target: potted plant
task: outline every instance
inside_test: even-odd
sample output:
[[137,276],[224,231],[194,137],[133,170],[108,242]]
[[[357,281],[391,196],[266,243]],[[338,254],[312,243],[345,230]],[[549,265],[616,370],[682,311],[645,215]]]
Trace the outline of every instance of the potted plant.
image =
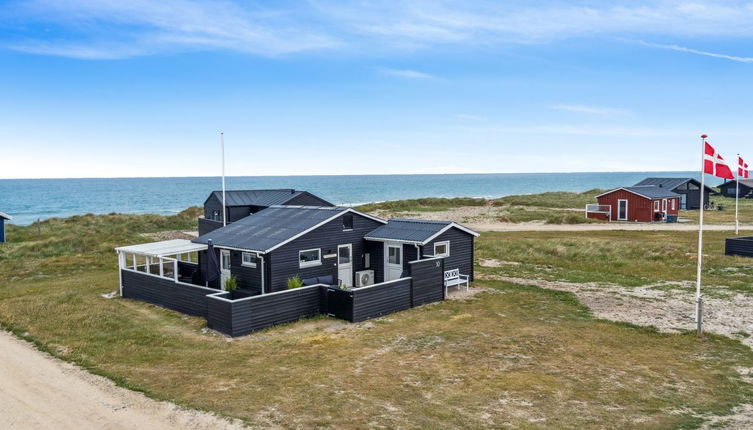
[[228,292],[229,294],[230,299],[234,299],[237,298],[235,293],[238,288],[237,279],[234,275],[232,275],[226,279],[224,285],[224,290]]
[[299,288],[303,286],[303,280],[297,275],[287,279],[287,287],[288,289],[292,289]]

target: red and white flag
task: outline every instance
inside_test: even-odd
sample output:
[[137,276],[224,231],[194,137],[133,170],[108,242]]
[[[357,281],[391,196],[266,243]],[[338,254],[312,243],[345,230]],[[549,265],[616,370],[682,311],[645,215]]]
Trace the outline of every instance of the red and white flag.
[[704,141],[705,146],[704,165],[704,173],[727,179],[734,179],[734,176],[730,167],[724,160],[722,156],[716,152],[714,148],[706,141]]
[[743,159],[738,155],[738,173],[737,177],[739,178],[748,179],[749,177],[749,167],[747,163],[745,163]]

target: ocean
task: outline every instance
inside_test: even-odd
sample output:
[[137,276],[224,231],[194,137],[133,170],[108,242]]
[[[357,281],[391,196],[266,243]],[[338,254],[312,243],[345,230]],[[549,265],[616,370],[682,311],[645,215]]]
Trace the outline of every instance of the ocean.
[[[671,177],[697,177],[698,172],[615,172],[609,173],[479,174],[386,175],[226,177],[227,189],[257,189],[290,188],[309,191],[335,204],[350,205],[372,202],[427,197],[478,197],[493,198],[516,194],[530,194],[551,191],[567,191],[580,192],[595,188],[605,189],[631,185],[648,176]],[[12,224],[27,225],[37,220],[90,213],[103,214],[114,212],[133,214],[149,213],[160,214],[173,214],[191,206],[200,206],[212,190],[221,190],[221,180],[217,177],[182,177],[174,178],[16,179],[0,180],[0,210],[14,217]]]

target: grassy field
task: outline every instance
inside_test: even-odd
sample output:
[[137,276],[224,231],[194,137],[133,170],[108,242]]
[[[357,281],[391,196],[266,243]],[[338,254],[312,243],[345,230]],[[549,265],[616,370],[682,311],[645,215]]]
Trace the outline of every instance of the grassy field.
[[[697,232],[672,231],[604,231],[583,233],[571,232],[521,232],[485,233],[477,245],[477,258],[489,258],[525,264],[504,265],[494,272],[503,271],[505,275],[577,282],[607,282],[628,286],[645,285],[668,281],[691,281],[695,280]],[[749,258],[724,256],[724,239],[730,236],[730,232],[705,232],[704,237],[704,281],[708,286],[721,285],[740,291],[753,293],[753,266]],[[479,268],[482,272],[489,269]]]
[[595,189],[583,193],[555,192],[531,195],[516,195],[490,200],[478,198],[431,198],[374,203],[360,206],[357,209],[386,217],[422,217],[439,215],[451,218],[461,217],[460,222],[508,222],[512,223],[531,222],[543,222],[549,224],[575,224],[597,222],[584,217],[582,210],[586,204],[594,201],[594,196],[601,191]]
[[[196,209],[172,217],[115,215],[78,217],[44,223],[42,240],[37,240],[34,227],[10,227],[9,236],[13,242],[0,247],[0,324],[54,354],[156,398],[244,419],[252,425],[310,428],[447,428],[458,427],[598,429],[607,427],[652,429],[693,428],[702,423],[701,415],[726,413],[736,404],[753,401],[753,390],[734,369],[753,367],[753,353],[739,342],[716,335],[670,334],[595,319],[570,294],[492,281],[476,282],[484,291],[465,301],[447,301],[355,325],[322,317],[274,328],[232,341],[203,330],[204,321],[135,301],[100,297],[118,288],[114,246],[148,240],[138,233],[171,229],[184,230],[194,226]],[[688,279],[684,266],[692,263],[691,235],[675,234],[652,237],[635,232],[580,235],[532,233],[483,234],[478,243],[478,257],[523,262],[498,269],[526,277],[609,281],[632,285],[659,280]],[[741,290],[752,275],[741,259],[718,256],[722,236],[708,235],[708,277],[712,282],[727,282],[726,270],[734,266]]]

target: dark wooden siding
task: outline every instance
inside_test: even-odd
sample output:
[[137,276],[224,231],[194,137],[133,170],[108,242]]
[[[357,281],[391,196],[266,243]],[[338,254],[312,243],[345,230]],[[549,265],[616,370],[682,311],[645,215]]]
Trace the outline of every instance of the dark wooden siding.
[[[337,257],[323,258],[328,254],[337,254],[337,245],[352,244],[353,274],[357,271],[363,270],[364,236],[383,223],[353,213],[353,230],[343,231],[343,222],[341,216],[268,254],[270,270],[269,285],[269,292],[286,290],[287,286],[287,279],[297,275],[304,279],[309,278],[330,275],[337,279]],[[321,248],[322,264],[314,267],[299,268],[299,250]],[[372,267],[374,264],[374,256],[372,255]]]
[[238,287],[256,294],[261,294],[261,289],[262,275],[261,277],[262,267],[261,260],[257,259],[256,269],[242,264],[242,255],[241,251],[231,250],[231,275],[235,276],[238,283]]
[[[199,283],[206,284],[207,262],[207,251],[198,251],[198,259],[200,274],[198,278]],[[208,287],[216,289],[220,289],[221,282],[219,278],[214,281],[209,283]],[[216,247],[214,251],[218,253],[218,262],[219,260],[219,251]]]
[[[311,286],[269,295],[257,296],[251,299],[230,302],[232,318],[231,329],[226,334],[233,336],[241,336],[268,327],[298,320],[302,318],[314,316],[320,314],[321,296],[321,286]],[[219,330],[226,329],[227,322],[209,320],[209,325]],[[218,306],[218,318],[224,318],[223,308]],[[228,302],[209,297],[210,301]]]
[[445,267],[443,258],[417,261],[410,263],[410,273],[412,280],[412,306],[414,307],[429,303],[443,300],[445,298],[444,279],[444,273]]
[[198,218],[198,231],[200,236],[213,231],[224,226],[221,221],[215,221],[210,219],[202,218]]
[[4,218],[0,218],[0,243],[6,242],[5,241],[5,227],[4,223],[5,219]]
[[446,257],[444,262],[445,270],[450,270],[458,268],[462,274],[469,275],[472,281],[474,278],[474,267],[473,263],[474,241],[474,236],[459,229],[453,227],[425,245],[423,249],[424,256],[433,256],[434,252],[434,243],[445,241],[450,241],[450,256]]
[[352,290],[353,296],[353,306],[352,321],[357,322],[396,312],[411,308],[411,279],[407,278],[373,286],[360,288]]
[[415,245],[411,244],[403,244],[403,271],[401,277],[409,276],[410,267],[409,262],[417,260],[420,258],[419,253],[420,247],[418,250]]
[[384,246],[383,242],[365,241],[365,251],[370,254],[370,269],[374,270],[374,283],[380,283],[384,281]]
[[744,237],[727,238],[725,242],[725,255],[736,255],[748,257],[753,257],[753,236],[746,236]]
[[207,317],[207,310],[206,295],[217,292],[205,288],[176,283],[172,280],[128,270],[121,270],[123,288],[122,293],[124,297],[143,301],[191,315]]

